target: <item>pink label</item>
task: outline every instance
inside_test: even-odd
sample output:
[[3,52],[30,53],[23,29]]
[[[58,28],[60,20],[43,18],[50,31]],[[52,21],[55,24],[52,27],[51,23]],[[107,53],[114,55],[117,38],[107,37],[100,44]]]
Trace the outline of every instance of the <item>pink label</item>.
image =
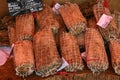
[[112,19],[112,17],[105,14],[103,14],[99,20],[97,24],[99,26],[103,28],[106,28],[109,24]]
[[14,43],[11,47],[12,48],[8,47],[0,47],[0,66],[4,65],[9,57],[10,57],[10,53],[11,54],[14,47]]
[[54,7],[52,9],[55,14],[59,14],[59,13],[58,9],[62,6],[58,3],[56,3]]
[[0,50],[0,66],[4,65],[6,62],[8,58],[8,57],[4,51]]
[[86,52],[82,52],[84,53],[81,53],[81,57],[86,61]]

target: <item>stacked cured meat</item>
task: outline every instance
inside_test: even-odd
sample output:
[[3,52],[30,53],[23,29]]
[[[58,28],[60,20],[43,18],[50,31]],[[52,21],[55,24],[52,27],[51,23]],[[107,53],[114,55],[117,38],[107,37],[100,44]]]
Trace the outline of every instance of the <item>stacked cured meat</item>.
[[64,69],[68,72],[75,72],[83,70],[84,67],[80,53],[79,47],[77,43],[77,39],[75,38],[76,37],[69,33],[63,33],[60,37],[60,47],[62,56],[68,63],[69,65]]
[[116,11],[114,11],[114,15],[115,21],[117,25],[119,32],[120,35],[120,12]]
[[[10,42],[15,44],[13,52],[14,54],[14,59],[15,67],[16,75],[20,76],[25,77],[32,74],[34,70],[35,65],[34,63],[34,59],[33,48],[32,41],[31,41],[33,37],[34,33],[34,19],[32,15],[30,14],[22,14],[24,15],[17,16],[16,19],[16,24],[14,24],[14,23],[9,26],[9,30],[10,34],[9,33],[10,38]],[[15,33],[17,34],[14,34]]]
[[23,40],[25,41],[19,41],[15,42],[14,51],[13,49],[14,55],[14,59],[15,67],[16,75],[23,77],[27,77],[27,76],[32,74],[34,70],[35,65],[34,62],[33,49],[32,42],[28,40]]
[[65,5],[60,8],[59,9],[60,14],[62,17],[67,27],[67,28],[70,32],[71,33],[75,35],[79,35],[83,30],[84,32],[86,25],[87,27],[86,23],[87,24],[85,19],[80,10],[78,5],[77,4],[67,3]]
[[60,26],[58,22],[53,14],[54,14],[51,7],[47,5],[45,5],[43,10],[37,13],[36,15],[36,19],[37,23],[41,30],[46,29],[51,29],[52,30],[54,34],[58,33],[59,28]]
[[119,42],[116,40],[111,39],[109,45],[110,43],[109,48],[110,46],[111,57],[112,65],[116,74],[120,75],[120,60],[119,62],[120,58],[120,50],[119,52],[120,48],[120,42]]
[[36,74],[43,77],[48,77],[46,76],[52,75],[56,73],[58,68],[60,67],[62,63],[58,52],[57,49],[56,44],[54,39],[53,34],[51,30],[45,30],[47,29],[43,30],[39,32],[36,33],[34,37],[34,42],[33,40],[34,44],[35,57],[36,65],[37,70],[36,68]]
[[[95,19],[93,18],[88,19],[88,26],[86,20],[82,14],[80,10],[78,5],[74,3],[67,3],[62,6],[58,9],[60,15],[55,15],[53,12],[51,7],[47,5],[44,5],[44,9],[41,11],[37,12],[34,16],[34,18],[32,14],[26,14],[20,15],[16,17],[16,23],[12,17],[4,17],[0,25],[0,47],[3,42],[1,41],[5,41],[8,42],[8,32],[9,34],[9,40],[11,45],[15,44],[13,51],[14,55],[14,59],[16,75],[20,76],[25,77],[32,74],[35,70],[37,76],[44,77],[48,77],[48,76],[56,74],[59,69],[61,68],[62,64],[62,59],[64,59],[69,63],[67,64],[70,64],[63,69],[67,72],[78,72],[83,70],[84,66],[81,56],[81,53],[79,47],[83,49],[81,49],[82,51],[85,46],[86,54],[84,59],[86,62],[88,67],[93,73],[96,72],[102,72],[108,69],[109,65],[107,55],[105,49],[103,38],[109,43],[110,50],[111,54],[112,65],[115,71],[118,75],[120,75],[119,54],[120,44],[118,41],[118,34],[120,31],[118,31],[119,21],[119,13],[116,13],[115,18],[118,18],[116,19],[117,27],[113,18],[109,25],[105,28],[99,27],[96,26],[96,21],[98,22],[102,15],[102,14],[106,14],[110,16],[111,16],[111,14],[109,10],[103,6],[103,2],[102,1],[98,0],[98,3],[93,7],[94,11]],[[35,18],[37,23],[36,25],[40,29],[35,29],[35,26],[34,19]],[[93,11],[86,9],[89,10],[83,13],[90,13]],[[86,15],[90,16],[92,15],[84,14]],[[35,32],[36,30],[36,34],[34,34]],[[60,50],[58,53],[58,49]],[[89,5],[91,8],[90,4]],[[59,57],[61,56],[62,58]]]
[[24,15],[17,16],[16,19],[16,36],[17,40],[32,40],[34,33],[35,28],[34,25],[34,19],[32,14],[22,14]]
[[107,55],[105,50],[104,43],[102,37],[99,32],[99,31],[93,28],[88,28],[86,32],[85,39],[86,53],[87,57],[86,58],[87,65],[90,70],[94,72],[92,73],[97,72],[102,72],[108,69],[109,63],[108,62]]
[[[108,26],[105,28],[99,27],[99,30],[105,40],[108,41],[112,38],[113,39],[117,39],[119,35],[118,34],[118,29],[115,23],[114,19],[112,19]],[[95,5],[94,5],[93,9],[96,20],[98,22],[101,17],[103,14],[107,14],[107,15],[111,16],[111,14],[109,10],[110,9],[105,8],[102,2],[101,1],[99,2]]]

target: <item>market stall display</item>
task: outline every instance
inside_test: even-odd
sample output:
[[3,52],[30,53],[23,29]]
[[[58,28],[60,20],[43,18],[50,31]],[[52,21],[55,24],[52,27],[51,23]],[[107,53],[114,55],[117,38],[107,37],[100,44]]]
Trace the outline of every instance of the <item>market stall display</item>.
[[[43,9],[40,11],[23,14],[12,17],[8,16],[1,18],[0,23],[0,52],[1,50],[0,58],[0,62],[2,66],[0,66],[0,80],[24,80],[22,79],[31,80],[79,80],[77,79],[84,80],[120,80],[119,57],[120,38],[119,33],[120,35],[119,24],[119,12],[113,10],[113,17],[111,14],[112,12],[107,2],[110,2],[107,0],[69,0],[45,0],[43,1],[49,4],[43,4]],[[11,44],[11,48],[9,54],[10,55],[6,55],[7,51],[2,50],[4,46],[10,46]],[[29,8],[32,10],[36,10],[34,9],[30,6]],[[13,7],[17,9],[16,5]],[[4,63],[8,60],[6,64]],[[65,2],[69,1],[71,2]],[[10,8],[10,3],[9,6]]]

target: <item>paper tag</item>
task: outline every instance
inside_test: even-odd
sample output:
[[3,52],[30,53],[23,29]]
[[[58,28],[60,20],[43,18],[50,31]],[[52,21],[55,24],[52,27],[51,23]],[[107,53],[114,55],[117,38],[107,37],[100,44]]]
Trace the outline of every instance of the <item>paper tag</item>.
[[58,3],[56,3],[54,7],[52,9],[55,14],[59,14],[59,13],[58,9],[62,6]]
[[8,58],[8,56],[4,51],[0,50],[0,66],[4,65],[6,62]]
[[0,47],[0,49],[6,53],[7,53],[8,56],[10,56],[14,47],[14,45],[13,43],[11,47]]
[[15,15],[26,13],[38,11],[43,9],[42,0],[7,0],[8,4],[9,12],[11,16],[17,16]]
[[86,52],[82,52],[84,53],[81,53],[81,57],[85,60],[86,60]]
[[62,59],[63,63],[62,61],[62,65],[57,71],[57,72],[60,71],[69,65],[65,59],[63,57]]
[[0,51],[1,50],[7,53],[8,56],[11,48],[9,47],[8,47],[0,47]]
[[0,47],[0,66],[4,65],[5,64],[7,60],[10,56],[14,47],[14,43],[11,47]]
[[105,14],[103,14],[99,20],[97,24],[99,26],[103,28],[106,28],[112,19],[112,17]]

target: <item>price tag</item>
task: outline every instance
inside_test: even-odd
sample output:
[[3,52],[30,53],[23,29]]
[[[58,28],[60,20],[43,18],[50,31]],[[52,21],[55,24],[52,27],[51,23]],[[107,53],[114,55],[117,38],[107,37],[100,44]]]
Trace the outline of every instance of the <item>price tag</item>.
[[6,62],[8,58],[8,54],[2,50],[0,50],[0,66],[4,65]]
[[19,14],[27,13],[32,12],[39,11],[43,9],[42,0],[7,0],[8,4],[9,12],[11,16],[15,16]]
[[106,28],[109,24],[112,19],[112,17],[105,14],[103,14],[99,20],[97,24],[99,26],[103,28]]
[[0,47],[0,66],[4,65],[5,64],[7,60],[10,56],[14,47],[14,43],[11,47]]
[[54,7],[52,9],[55,14],[59,14],[59,13],[58,9],[62,6],[58,3],[56,3]]
[[63,57],[62,60],[63,61],[61,67],[56,71],[59,72],[60,71],[69,65],[65,59]]
[[82,52],[84,53],[81,53],[81,57],[86,61],[86,52]]

